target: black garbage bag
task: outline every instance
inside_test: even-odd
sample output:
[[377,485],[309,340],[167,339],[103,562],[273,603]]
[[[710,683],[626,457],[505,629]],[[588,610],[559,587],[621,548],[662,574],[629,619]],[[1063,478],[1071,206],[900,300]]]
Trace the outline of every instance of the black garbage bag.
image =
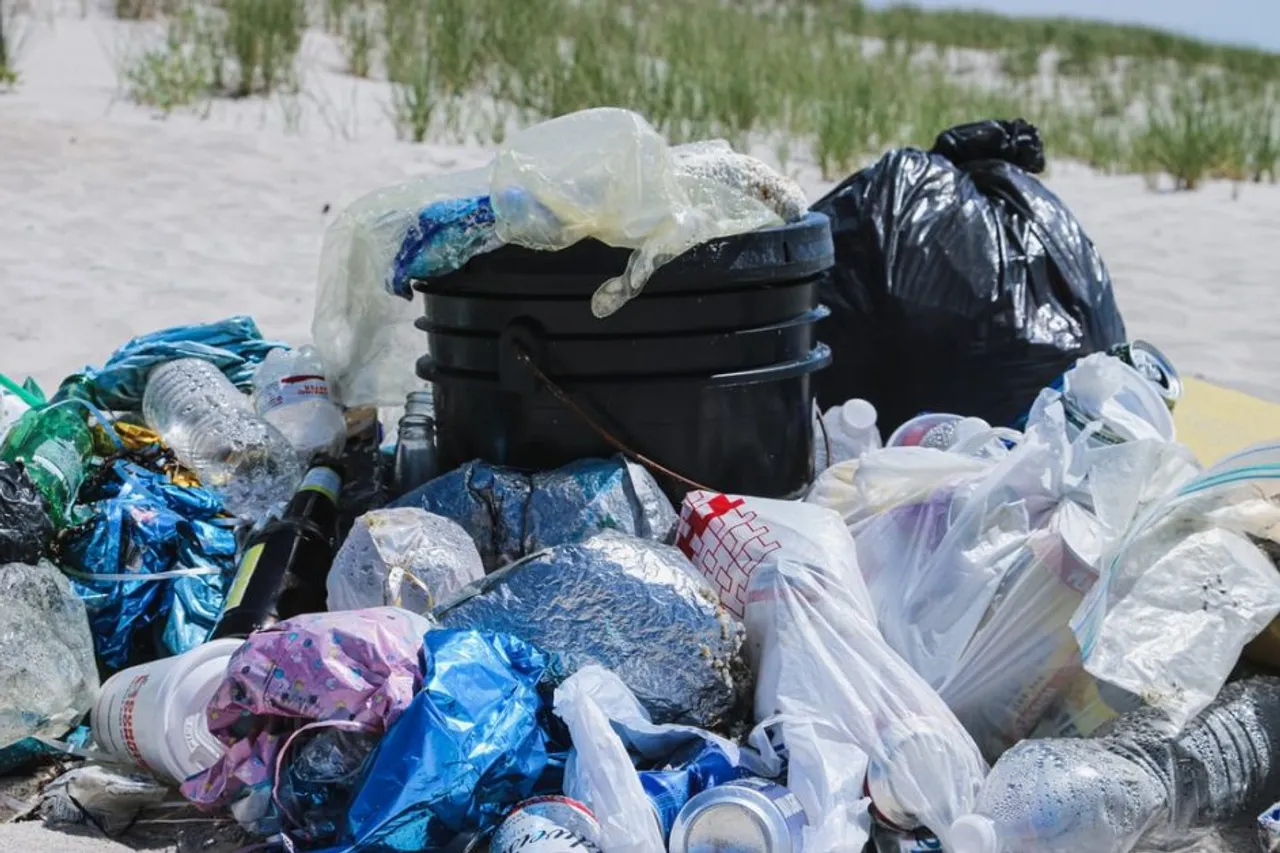
[[821,285],[821,298],[832,314],[819,325],[819,338],[833,349],[834,365],[814,377],[816,396],[824,408],[858,396],[875,404],[885,434],[920,412],[947,412],[981,417],[996,425],[1013,425],[1024,415],[1037,394],[1081,357],[1124,341],[1126,334],[1107,269],[1083,229],[1065,204],[1030,173],[1044,169],[1043,146],[1035,128],[1022,120],[977,122],[941,133],[930,152],[904,148],[888,153],[872,166],[853,175],[812,207],[831,218],[837,263]]
[[44,505],[40,492],[21,465],[0,462],[0,565],[17,562],[36,564],[53,537],[53,527]]

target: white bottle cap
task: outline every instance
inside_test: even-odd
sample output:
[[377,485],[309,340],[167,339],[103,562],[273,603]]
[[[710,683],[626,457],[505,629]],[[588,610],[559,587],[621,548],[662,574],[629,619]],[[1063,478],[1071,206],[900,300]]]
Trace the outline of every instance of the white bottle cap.
[[970,814],[958,818],[950,827],[951,847],[952,853],[1001,853],[1003,848],[994,822],[984,815]]
[[844,403],[841,408],[841,418],[847,429],[855,433],[862,432],[872,429],[876,426],[877,416],[876,410],[872,404],[865,400],[855,398]]

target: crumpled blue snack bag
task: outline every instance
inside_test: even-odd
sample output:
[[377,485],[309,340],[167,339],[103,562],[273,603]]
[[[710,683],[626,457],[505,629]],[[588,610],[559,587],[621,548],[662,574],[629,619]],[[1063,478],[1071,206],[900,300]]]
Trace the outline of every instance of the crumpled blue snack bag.
[[463,832],[479,832],[495,826],[512,806],[534,794],[547,771],[554,770],[553,741],[542,723],[548,716],[547,697],[538,687],[552,665],[551,658],[533,646],[509,635],[472,631],[432,630],[425,635],[422,656],[424,687],[383,740],[368,767],[364,781],[348,813],[344,838],[347,849],[414,853],[439,847]]
[[234,572],[236,545],[233,519],[221,518],[222,500],[206,489],[174,485],[164,474],[153,472],[126,460],[116,460],[94,503],[89,505],[90,520],[68,533],[63,552],[63,566],[72,579],[74,588],[88,608],[97,653],[102,664],[113,671],[127,667],[136,633],[157,623],[163,627],[156,657],[178,654],[204,642],[223,604],[225,584]]
[[413,506],[456,521],[473,537],[488,573],[548,547],[585,541],[598,533],[611,530],[648,540],[669,543],[678,520],[675,510],[649,471],[620,455],[609,459],[584,459],[548,472],[528,473],[476,460],[433,480],[392,503],[396,507]]

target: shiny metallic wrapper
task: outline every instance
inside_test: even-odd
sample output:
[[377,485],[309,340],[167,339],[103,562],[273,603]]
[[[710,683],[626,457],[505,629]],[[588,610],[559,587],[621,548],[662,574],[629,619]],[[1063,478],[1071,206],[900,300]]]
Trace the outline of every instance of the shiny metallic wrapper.
[[618,455],[611,459],[583,459],[549,472],[526,473],[480,461],[470,462],[403,496],[391,505],[397,507],[417,507],[457,522],[471,535],[489,572],[548,547],[583,541],[598,533],[611,529],[646,539],[667,542],[673,537],[677,519],[676,511],[648,471]]
[[749,693],[749,670],[743,657],[744,628],[719,604],[716,592],[675,547],[608,531],[582,543],[554,546],[472,584],[436,610],[435,615],[445,627],[510,633],[560,657],[568,675],[589,663],[612,669],[635,694],[656,723],[682,723],[715,730],[731,725]]

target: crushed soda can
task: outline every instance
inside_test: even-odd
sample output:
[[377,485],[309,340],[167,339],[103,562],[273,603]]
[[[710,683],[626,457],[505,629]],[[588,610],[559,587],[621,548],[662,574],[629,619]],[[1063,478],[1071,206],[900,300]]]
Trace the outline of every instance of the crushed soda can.
[[681,811],[670,834],[669,853],[699,853],[710,850],[732,850],[736,853],[801,853],[803,831],[808,824],[807,816],[798,798],[783,786],[761,778],[747,778],[733,781],[698,794]]
[[681,811],[693,797],[705,790],[733,781],[745,775],[746,771],[734,764],[721,748],[713,744],[697,742],[693,752],[683,750],[667,762],[667,768],[639,771],[638,776],[659,825],[663,840],[669,839]]
[[1169,409],[1173,411],[1183,392],[1183,386],[1179,373],[1163,352],[1148,342],[1140,339],[1115,345],[1107,350],[1107,354],[1119,359],[1135,369],[1156,386]]
[[576,800],[561,796],[544,796],[526,800],[515,807],[493,834],[489,842],[490,853],[601,853],[601,826],[589,808]]

